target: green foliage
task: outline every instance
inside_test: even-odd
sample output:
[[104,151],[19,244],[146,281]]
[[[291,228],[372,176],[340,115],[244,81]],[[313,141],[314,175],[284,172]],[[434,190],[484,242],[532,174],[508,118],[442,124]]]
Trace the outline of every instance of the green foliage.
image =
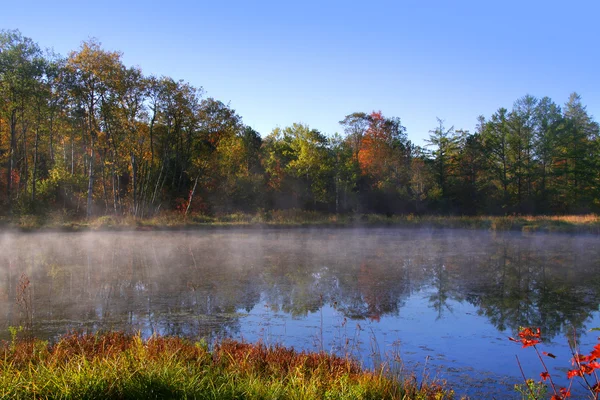
[[298,209],[340,213],[502,215],[582,214],[600,211],[600,129],[576,93],[572,94],[562,109],[547,97],[539,99],[528,94],[516,101],[510,109],[501,107],[487,119],[481,116],[475,133],[445,127],[441,119],[431,133],[428,152],[411,143],[399,116],[385,116],[380,112],[353,112],[340,121],[344,134],[327,135],[300,123],[276,129],[264,137],[247,125],[231,106],[213,98],[203,98],[203,89],[168,77],[145,76],[140,68],[124,66],[121,52],[105,50],[99,42],[90,39],[66,57],[43,53],[35,42],[16,31],[0,31],[0,212],[10,216],[47,215],[57,211],[71,215],[99,216],[108,215],[147,218],[174,211],[185,216],[194,213],[213,216],[269,210]]
[[86,177],[80,174],[73,174],[69,172],[63,162],[59,159],[55,164],[48,172],[47,178],[40,181],[38,187],[38,199],[53,208],[71,209],[76,206],[77,198],[82,196],[85,189],[86,181]]
[[547,385],[542,382],[536,382],[532,379],[528,379],[525,383],[521,384],[515,384],[514,387],[515,391],[520,394],[523,400],[536,400],[546,398],[548,391]]

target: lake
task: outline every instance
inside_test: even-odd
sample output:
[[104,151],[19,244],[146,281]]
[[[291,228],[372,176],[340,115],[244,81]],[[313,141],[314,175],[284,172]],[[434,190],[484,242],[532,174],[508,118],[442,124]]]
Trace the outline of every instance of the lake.
[[[154,333],[212,340],[227,337],[270,344],[279,343],[299,349],[322,350],[353,356],[369,368],[388,361],[398,370],[415,373],[417,378],[444,379],[460,394],[491,398],[519,398],[511,387],[522,380],[515,356],[517,354],[527,376],[538,380],[542,368],[532,348],[523,349],[507,337],[516,335],[520,326],[540,326],[545,340],[540,349],[555,354],[558,358],[545,360],[556,381],[564,383],[571,356],[567,340],[575,336],[586,354],[597,342],[598,334],[589,328],[600,327],[600,237],[592,236],[528,234],[454,230],[362,229],[253,229],[218,229],[178,232],[117,232],[0,234],[0,339],[10,340],[8,328],[32,322],[35,337],[53,340],[70,330],[88,331],[111,330],[140,331],[145,337]],[[31,282],[23,292],[18,285],[24,274]]]

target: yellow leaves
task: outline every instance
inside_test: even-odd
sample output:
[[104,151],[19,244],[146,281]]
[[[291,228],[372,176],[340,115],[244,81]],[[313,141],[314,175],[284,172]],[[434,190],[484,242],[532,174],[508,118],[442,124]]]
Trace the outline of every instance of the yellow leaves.
[[82,43],[79,52],[71,52],[66,66],[79,69],[83,72],[98,74],[107,71],[108,66],[122,65],[121,62],[122,53],[118,52],[110,52],[102,49],[101,43],[94,39]]
[[239,137],[236,136],[232,137],[227,137],[222,139],[219,143],[216,151],[220,170],[224,174],[236,174],[242,170],[247,174],[246,162],[245,164],[246,152],[242,139]]
[[102,49],[99,41],[93,40],[83,42],[79,52],[71,52],[67,61],[66,70],[70,73],[74,86],[72,86],[73,93],[78,93],[86,99],[88,107],[92,108],[94,102],[102,91],[106,91],[108,87],[115,86],[120,79],[123,71],[125,69],[121,61],[122,54],[119,52],[110,52]]

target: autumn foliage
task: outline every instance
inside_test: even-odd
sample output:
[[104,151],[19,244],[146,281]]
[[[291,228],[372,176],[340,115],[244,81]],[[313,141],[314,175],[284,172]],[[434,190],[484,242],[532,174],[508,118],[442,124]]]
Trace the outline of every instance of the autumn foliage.
[[[557,388],[547,367],[542,356],[556,358],[552,353],[544,352],[540,352],[536,345],[541,344],[541,332],[539,328],[526,327],[521,329],[518,335],[519,339],[510,337],[509,340],[522,344],[522,348],[532,347],[534,348],[544,369],[540,374],[542,382],[548,381],[553,392],[551,400],[563,400],[571,396],[571,388],[575,378],[580,378],[580,384],[588,390],[592,399],[598,399],[600,394],[600,380],[596,372],[600,365],[597,361],[600,357],[600,343],[594,346],[593,350],[588,354],[581,354],[578,349],[573,349],[573,355],[571,362],[575,368],[570,369],[566,372],[566,376],[569,381],[569,386]],[[532,397],[536,398],[535,393],[531,392]]]
[[340,133],[326,132],[298,123],[260,133],[245,125],[240,115],[230,105],[205,95],[203,88],[182,80],[145,75],[139,67],[125,65],[122,52],[106,50],[97,40],[88,40],[66,56],[44,52],[33,40],[16,31],[0,31],[0,212],[3,216],[67,214],[77,218],[107,215],[149,218],[165,211],[180,211],[182,198],[190,204],[183,213],[220,214],[293,209],[342,213],[417,214],[553,214],[600,212],[600,194],[597,171],[600,164],[600,129],[575,92],[562,109],[548,98],[526,96],[516,101],[512,111],[502,107],[488,119],[481,117],[475,132],[438,126],[426,145],[419,146],[409,140],[400,118],[377,111],[349,113],[341,122]]

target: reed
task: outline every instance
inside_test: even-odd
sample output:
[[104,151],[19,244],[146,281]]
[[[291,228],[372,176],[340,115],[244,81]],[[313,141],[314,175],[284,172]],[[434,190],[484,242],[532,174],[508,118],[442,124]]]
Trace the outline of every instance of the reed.
[[300,352],[281,346],[269,346],[226,340],[214,345],[212,349],[202,343],[193,343],[177,337],[154,336],[144,341],[139,335],[127,335],[118,331],[100,334],[68,334],[53,344],[33,339],[25,339],[2,343],[0,350],[0,398],[123,399],[153,398],[248,399],[445,399],[454,397],[452,392],[435,383],[418,383],[410,377],[402,380],[380,371],[363,370],[355,361],[322,352]]

